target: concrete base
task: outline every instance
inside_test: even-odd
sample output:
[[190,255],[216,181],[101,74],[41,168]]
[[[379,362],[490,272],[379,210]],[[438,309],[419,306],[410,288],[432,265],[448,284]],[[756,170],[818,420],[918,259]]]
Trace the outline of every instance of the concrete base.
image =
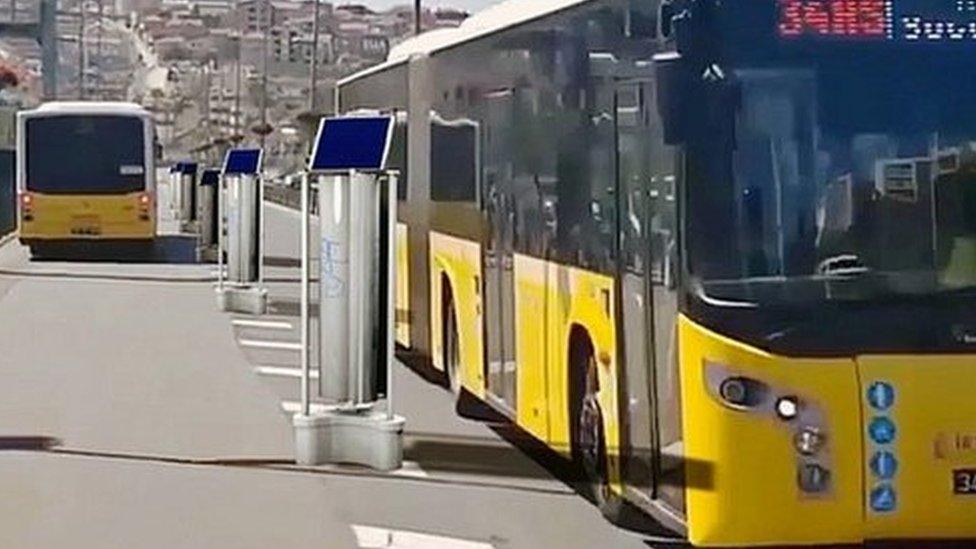
[[334,408],[309,416],[297,414],[293,417],[296,462],[301,465],[313,465],[347,463],[367,466],[377,470],[388,471],[401,468],[403,459],[403,445],[402,436],[405,419],[400,416],[389,417],[386,413],[373,410],[356,412]]
[[267,290],[259,287],[248,287],[224,286],[221,290],[219,287],[216,291],[218,308],[222,311],[243,313],[255,315],[264,315],[267,311]]
[[198,247],[196,250],[196,259],[198,263],[216,263],[218,255],[216,246],[211,247]]

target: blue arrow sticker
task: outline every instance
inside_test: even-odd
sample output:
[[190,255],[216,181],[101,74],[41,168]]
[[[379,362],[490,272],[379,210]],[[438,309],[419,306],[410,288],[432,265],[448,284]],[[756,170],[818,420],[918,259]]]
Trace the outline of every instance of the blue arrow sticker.
[[888,484],[882,484],[872,490],[870,494],[870,506],[873,511],[885,513],[894,511],[897,506],[897,496],[893,487]]
[[870,462],[870,467],[874,475],[881,479],[888,480],[894,477],[897,471],[898,465],[896,457],[890,451],[879,451],[874,454]]
[[886,417],[875,417],[871,422],[868,428],[869,436],[874,443],[883,445],[891,443],[895,439],[896,429],[894,423]]
[[867,396],[870,406],[876,410],[883,411],[888,409],[894,404],[895,396],[894,388],[889,383],[883,382],[874,382],[868,389]]

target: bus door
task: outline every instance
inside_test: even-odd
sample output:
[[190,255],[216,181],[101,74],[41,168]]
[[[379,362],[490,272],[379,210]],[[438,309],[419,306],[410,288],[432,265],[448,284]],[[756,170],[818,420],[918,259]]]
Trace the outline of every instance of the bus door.
[[622,80],[615,83],[616,193],[620,215],[620,250],[617,263],[618,321],[623,330],[619,351],[623,357],[624,431],[626,438],[624,472],[627,487],[649,499],[652,495],[653,450],[655,446],[651,400],[651,374],[653,367],[653,294],[650,290],[650,278],[653,272],[652,249],[648,216],[652,171],[644,103],[645,97],[645,84],[638,80]]
[[483,146],[487,164],[493,167],[485,172],[482,188],[482,197],[487,223],[487,240],[484,250],[484,311],[486,338],[487,396],[498,406],[514,417],[516,406],[516,382],[514,286],[514,235],[515,209],[509,136],[502,134],[514,113],[514,90],[503,90],[489,95],[488,114],[488,125],[500,130],[490,134]]
[[675,326],[677,315],[677,259],[675,154],[672,148],[665,145],[656,109],[655,87],[651,75],[639,73],[617,78],[615,90],[615,122],[617,145],[617,193],[620,216],[620,251],[617,264],[619,325],[623,327],[620,348],[623,358],[623,409],[626,456],[623,473],[629,491],[642,500],[661,499],[680,509],[683,494],[681,460],[680,413],[677,386]]

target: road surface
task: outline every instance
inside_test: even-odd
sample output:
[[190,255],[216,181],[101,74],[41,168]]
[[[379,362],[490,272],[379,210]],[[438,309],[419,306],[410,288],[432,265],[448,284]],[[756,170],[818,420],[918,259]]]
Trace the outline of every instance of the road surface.
[[398,412],[407,417],[406,466],[400,473],[380,474],[354,467],[294,467],[289,408],[298,397],[297,356],[287,351],[268,351],[242,346],[242,341],[288,341],[296,339],[298,216],[277,206],[268,208],[269,249],[268,268],[273,312],[258,325],[216,311],[211,266],[188,263],[194,241],[169,230],[152,263],[120,263],[112,261],[32,261],[16,240],[0,246],[0,435],[44,435],[59,438],[62,444],[48,451],[0,450],[0,548],[302,548],[429,547],[437,549],[647,547],[639,536],[613,527],[590,504],[483,425],[456,418],[447,392],[426,382],[402,365],[394,370]]

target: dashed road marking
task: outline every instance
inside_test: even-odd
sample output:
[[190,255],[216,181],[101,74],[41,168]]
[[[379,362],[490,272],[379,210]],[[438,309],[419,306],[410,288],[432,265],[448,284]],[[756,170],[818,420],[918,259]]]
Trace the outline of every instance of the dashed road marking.
[[246,348],[292,351],[300,352],[302,347],[301,343],[295,342],[243,339],[239,341],[239,345]]
[[[302,368],[278,366],[257,366],[252,370],[257,374],[263,376],[280,377],[284,377],[300,379],[302,375]],[[309,372],[312,379],[316,379],[319,377],[319,373],[317,369],[313,369]]]
[[374,526],[353,524],[351,527],[356,537],[359,549],[493,549],[494,545],[489,542],[396,529]]
[[289,331],[293,329],[293,325],[289,322],[281,321],[255,320],[251,319],[232,319],[232,325],[236,327],[247,328],[256,328],[274,330],[284,330]]

